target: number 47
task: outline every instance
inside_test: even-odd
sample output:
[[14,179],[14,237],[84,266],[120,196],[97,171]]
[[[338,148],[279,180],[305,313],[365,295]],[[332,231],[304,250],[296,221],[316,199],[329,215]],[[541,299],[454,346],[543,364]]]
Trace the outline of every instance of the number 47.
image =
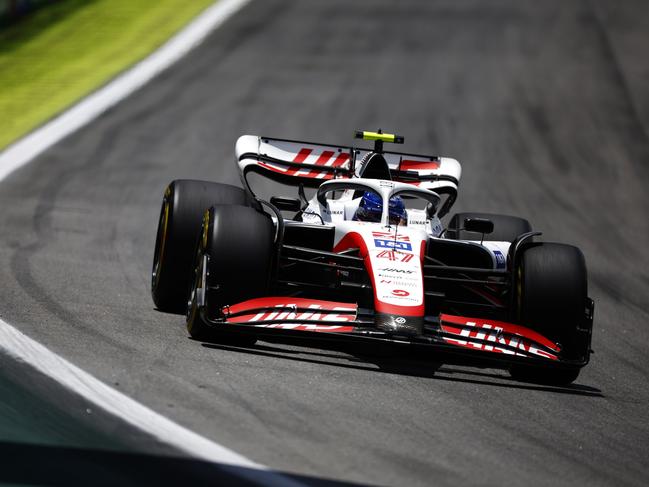
[[385,250],[377,253],[377,258],[386,259],[392,261],[409,262],[414,256],[414,254],[405,253],[397,252],[390,250]]

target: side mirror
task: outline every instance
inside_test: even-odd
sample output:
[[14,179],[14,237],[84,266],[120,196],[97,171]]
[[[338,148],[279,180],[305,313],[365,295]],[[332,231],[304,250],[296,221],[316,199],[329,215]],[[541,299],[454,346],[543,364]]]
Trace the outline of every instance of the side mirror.
[[492,233],[494,229],[494,225],[492,221],[488,219],[480,218],[466,218],[464,221],[464,229],[467,231],[479,233],[484,234],[488,234]]
[[296,212],[302,210],[302,203],[300,199],[296,198],[282,197],[275,196],[270,199],[271,204],[272,204],[280,210],[285,211],[294,211]]

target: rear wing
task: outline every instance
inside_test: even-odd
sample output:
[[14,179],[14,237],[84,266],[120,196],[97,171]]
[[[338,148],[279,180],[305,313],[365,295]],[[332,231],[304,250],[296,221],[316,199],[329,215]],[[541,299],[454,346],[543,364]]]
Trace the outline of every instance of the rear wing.
[[[337,178],[346,179],[357,177],[360,164],[364,157],[372,151],[369,149],[282,139],[249,135],[242,135],[236,142],[235,151],[244,184],[249,188],[246,174],[254,172],[282,183],[297,186],[301,184],[307,187],[317,187],[324,181]],[[440,210],[441,215],[446,213],[455,200],[461,173],[460,163],[452,158],[385,151],[381,154],[386,160],[393,180],[410,184],[437,192],[448,197]]]

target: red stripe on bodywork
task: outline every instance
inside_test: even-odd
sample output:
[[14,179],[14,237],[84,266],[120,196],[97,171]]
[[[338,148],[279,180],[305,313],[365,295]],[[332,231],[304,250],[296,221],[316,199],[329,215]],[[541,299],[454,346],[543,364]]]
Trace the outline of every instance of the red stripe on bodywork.
[[[344,165],[349,159],[349,154],[345,153],[341,153],[336,157],[331,165],[333,167],[340,167]],[[327,172],[322,172],[316,177],[328,180],[332,179],[336,176],[334,174]]]
[[[320,165],[324,166],[330,160],[335,153],[332,151],[323,151],[321,155],[317,159],[314,164],[316,165]],[[312,178],[318,175],[320,171],[314,170],[310,170],[303,176],[306,177]]]
[[[311,178],[317,178],[325,180],[333,179],[335,176],[331,173],[311,168],[307,169],[300,167],[293,167],[287,168],[283,165],[270,163],[263,161],[257,161],[258,165],[270,171],[281,173],[291,176]],[[349,160],[350,156],[346,153],[341,153],[333,159],[334,151],[325,151],[320,155],[313,165],[329,167],[341,167]],[[304,163],[308,157],[312,154],[313,150],[308,148],[304,148],[297,153],[291,162],[299,164]],[[338,177],[348,178],[348,176],[339,176]]]
[[350,155],[346,153],[342,153],[337,156],[332,165],[334,167],[339,167],[346,163],[349,159]]
[[257,164],[262,167],[269,170],[274,172],[285,173],[288,171],[285,167],[274,165],[272,165],[263,161],[257,161]]
[[263,328],[272,328],[321,332],[353,332],[355,327],[343,323],[355,321],[357,314],[357,305],[353,303],[336,302],[290,297],[267,297],[249,300],[230,306],[223,307],[221,311],[226,319],[226,324],[247,324],[251,326]]
[[403,171],[410,170],[434,170],[440,167],[440,161],[429,161],[411,160],[403,159],[400,164],[399,168]]
[[[296,155],[292,162],[297,163],[303,163],[306,159],[311,153],[313,149],[304,148],[299,151]],[[287,174],[292,175],[294,175],[301,168],[292,168],[287,171]]]
[[312,150],[313,149],[304,148],[299,151],[296,155],[293,161],[293,162],[297,163],[301,163],[311,154]]
[[[457,338],[444,338],[447,342],[464,347],[479,350],[498,353],[515,354],[513,351],[498,347],[499,344],[505,344],[548,359],[557,360],[560,349],[556,344],[533,330],[519,325],[495,320],[440,314],[441,327],[443,331],[457,336]],[[485,344],[466,341],[467,337],[485,339],[491,343]],[[537,348],[532,342],[540,344],[555,352],[555,354]],[[517,336],[510,338],[504,338],[498,334],[503,331]],[[461,328],[467,326],[472,328],[468,330]]]

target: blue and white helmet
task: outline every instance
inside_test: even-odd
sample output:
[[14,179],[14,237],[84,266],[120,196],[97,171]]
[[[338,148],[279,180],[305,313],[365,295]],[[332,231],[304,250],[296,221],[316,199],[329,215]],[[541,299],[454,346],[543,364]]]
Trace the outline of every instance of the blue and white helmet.
[[[353,218],[354,221],[375,222],[380,222],[383,210],[382,205],[382,198],[376,192],[368,191],[363,194],[358,208]],[[394,225],[405,224],[407,221],[407,214],[405,206],[402,199],[396,195],[389,199],[389,224]]]

